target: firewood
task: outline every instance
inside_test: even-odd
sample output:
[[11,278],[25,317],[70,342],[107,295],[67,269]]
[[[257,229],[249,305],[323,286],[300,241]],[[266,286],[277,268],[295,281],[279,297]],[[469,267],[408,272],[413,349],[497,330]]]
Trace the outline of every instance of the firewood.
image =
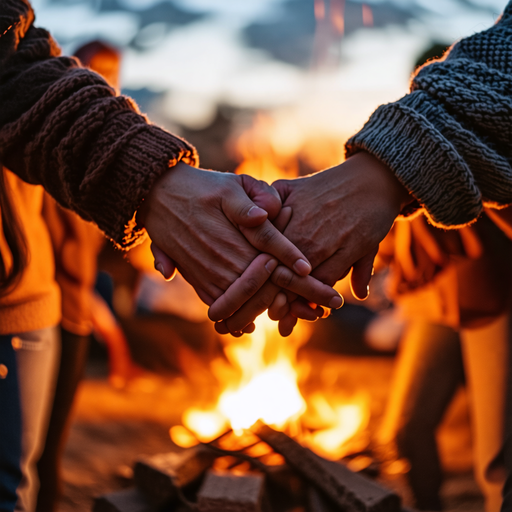
[[178,453],[173,452],[142,458],[136,462],[134,470],[134,479],[137,486],[153,504],[159,506],[176,498],[178,489],[183,489],[198,479],[212,464],[215,458],[215,454],[205,447],[200,445]]
[[197,498],[198,510],[201,512],[262,512],[262,506],[264,487],[264,474],[249,473],[242,475],[219,471],[209,470],[198,493]]
[[303,447],[284,433],[276,431],[259,421],[250,429],[259,437],[284,457],[291,466],[319,489],[323,491],[338,507],[349,512],[401,512],[399,496],[376,483],[360,475],[354,473],[342,464],[323,459],[308,449]]
[[315,487],[310,485],[307,490],[307,512],[337,512],[339,509],[329,498]]
[[157,512],[156,508],[152,507],[142,493],[137,488],[133,488],[120,491],[114,492],[95,498],[93,508],[93,512]]

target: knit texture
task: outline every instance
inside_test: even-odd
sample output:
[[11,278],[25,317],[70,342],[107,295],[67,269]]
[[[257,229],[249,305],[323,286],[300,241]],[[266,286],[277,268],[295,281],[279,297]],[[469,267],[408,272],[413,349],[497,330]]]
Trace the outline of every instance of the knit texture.
[[136,223],[135,213],[154,182],[161,174],[181,160],[192,165],[198,164],[197,153],[193,147],[181,139],[148,122],[130,98],[115,95],[115,91],[97,74],[81,67],[76,59],[58,56],[60,51],[48,32],[33,26],[34,15],[27,1],[19,0],[3,0],[0,4],[0,144],[0,159],[5,166],[29,183],[40,184],[63,206],[76,212],[85,219],[93,221],[122,248],[128,248],[140,240],[144,234],[144,228]]
[[452,46],[445,58],[428,64],[419,69],[412,80],[410,93],[396,102],[379,107],[361,130],[346,143],[346,155],[350,156],[360,150],[368,151],[389,166],[401,182],[425,210],[431,222],[445,228],[459,227],[472,222],[479,216],[484,206],[499,208],[512,202],[512,3],[510,1],[499,21],[492,28],[462,40]]

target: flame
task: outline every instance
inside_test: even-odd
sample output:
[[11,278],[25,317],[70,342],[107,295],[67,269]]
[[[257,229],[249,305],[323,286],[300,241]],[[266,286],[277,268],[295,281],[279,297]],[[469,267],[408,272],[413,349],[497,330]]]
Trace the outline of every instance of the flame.
[[365,399],[360,398],[351,402],[340,402],[329,403],[324,395],[319,393],[316,393],[308,398],[308,406],[311,410],[310,414],[323,424],[323,428],[317,430],[308,435],[305,435],[302,442],[319,454],[329,459],[335,460],[339,459],[345,455],[345,443],[350,439],[361,429],[365,427],[368,422],[368,409],[365,405]]
[[367,27],[372,27],[374,24],[373,12],[370,6],[364,3],[362,5],[362,15],[363,25]]
[[[183,414],[181,426],[172,427],[170,434],[175,444],[191,446],[199,441],[206,442],[219,438],[219,445],[232,450],[241,449],[251,435],[246,430],[259,420],[277,429],[285,431],[320,454],[337,459],[344,453],[346,442],[366,424],[368,408],[363,400],[347,399],[329,389],[329,394],[319,391],[303,395],[302,390],[310,373],[311,365],[297,363],[297,351],[311,336],[311,324],[299,321],[291,337],[283,338],[279,335],[277,323],[263,315],[256,319],[255,332],[228,342],[224,348],[225,357],[214,360],[209,368],[219,384],[219,392],[215,403],[205,407],[191,407]],[[307,123],[302,123],[294,111],[282,111],[272,114],[261,114],[255,117],[253,125],[232,141],[242,162],[237,171],[271,183],[276,179],[296,177],[301,166],[316,170],[341,162],[343,145],[333,137],[324,136],[311,121],[311,116],[307,116]],[[257,454],[267,464],[280,464],[283,459],[274,452]],[[229,467],[237,462],[228,457],[217,463]],[[325,8],[324,2],[315,2],[316,9]],[[223,435],[230,428],[234,431],[228,435]],[[310,133],[301,127],[310,126]]]

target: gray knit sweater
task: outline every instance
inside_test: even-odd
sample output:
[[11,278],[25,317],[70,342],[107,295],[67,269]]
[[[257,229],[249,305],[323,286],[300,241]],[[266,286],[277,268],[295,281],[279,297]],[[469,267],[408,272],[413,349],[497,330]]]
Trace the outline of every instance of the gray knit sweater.
[[492,28],[462,40],[453,45],[445,59],[431,63],[421,68],[412,80],[410,93],[396,102],[381,106],[372,115],[362,130],[351,138],[346,145],[347,157],[360,150],[366,150],[388,165],[421,206],[434,224],[447,228],[457,227],[471,222],[479,216],[484,206],[497,207],[512,203],[512,0],[500,19]]

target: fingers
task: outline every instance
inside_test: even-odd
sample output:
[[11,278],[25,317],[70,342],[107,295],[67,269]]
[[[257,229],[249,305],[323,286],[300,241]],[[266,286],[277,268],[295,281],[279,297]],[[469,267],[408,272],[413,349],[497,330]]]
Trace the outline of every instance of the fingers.
[[281,336],[286,337],[292,333],[294,328],[297,323],[298,319],[289,312],[283,319],[279,321],[278,328],[279,332]]
[[279,292],[271,305],[268,310],[268,315],[271,320],[278,321],[282,319],[289,312],[290,308],[290,304],[285,293]]
[[153,241],[150,247],[155,260],[154,263],[155,269],[161,273],[164,278],[168,281],[172,280],[175,277],[177,270],[176,266],[173,260],[166,255]]
[[352,293],[354,297],[360,300],[365,300],[369,294],[369,284],[373,271],[373,262],[378,251],[378,246],[376,249],[356,262],[353,266],[351,277],[351,281],[350,281]]
[[263,181],[257,180],[247,175],[241,175],[242,186],[249,198],[259,207],[268,212],[268,217],[270,220],[274,220],[280,212],[282,206],[281,199],[275,188]]
[[274,226],[281,232],[284,232],[288,224],[291,219],[293,210],[290,206],[286,206],[281,209],[279,214],[273,221]]
[[228,219],[237,226],[242,226],[250,228],[258,226],[267,220],[268,216],[267,211],[256,205],[250,198],[242,186],[239,183],[228,196],[221,198],[221,204],[223,212]]
[[290,309],[290,313],[294,316],[305,320],[310,322],[314,322],[323,317],[325,312],[324,308],[321,306],[308,304],[305,300],[298,299],[291,304]]
[[209,309],[208,315],[211,320],[216,322],[228,318],[234,313],[263,286],[277,266],[279,261],[267,254],[259,254],[253,261],[240,277],[227,289],[225,293],[216,300]]
[[234,193],[222,199],[222,209],[227,218],[238,227],[251,245],[262,252],[270,254],[274,256],[285,265],[292,269],[300,275],[304,276],[309,274],[312,268],[309,262],[302,252],[273,226],[271,222],[267,220],[267,212],[255,205],[241,186],[234,189]]
[[292,189],[292,185],[294,180],[290,180],[282,179],[283,180],[278,180],[272,183],[272,187],[277,191],[280,197],[283,205],[290,194]]
[[256,227],[250,228],[240,226],[240,230],[249,242],[257,249],[261,251],[275,256],[278,260],[301,276],[306,276],[311,272],[312,268],[310,263],[300,250],[273,226],[271,222],[267,220],[262,224]]
[[273,273],[271,278],[273,283],[280,287],[291,291],[313,303],[335,309],[340,308],[343,304],[343,300],[339,293],[329,286],[310,276],[303,277],[295,274],[286,267],[279,265]]
[[222,334],[232,333],[233,334],[240,333],[250,324],[255,320],[255,318],[265,311],[271,306],[280,290],[280,288],[274,285],[269,279],[242,307],[226,320],[217,323],[215,327],[217,331]]

